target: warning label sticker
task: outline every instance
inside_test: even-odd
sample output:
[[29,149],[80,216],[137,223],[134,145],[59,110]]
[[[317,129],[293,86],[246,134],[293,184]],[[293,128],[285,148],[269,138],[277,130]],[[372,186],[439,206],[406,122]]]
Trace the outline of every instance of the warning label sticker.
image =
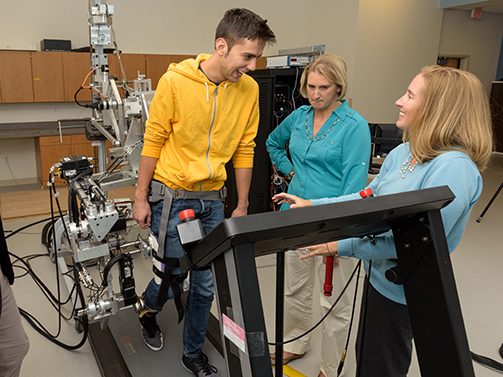
[[223,332],[225,337],[227,338],[240,349],[244,352],[246,352],[245,343],[245,330],[227,316],[224,314],[222,314],[223,322]]

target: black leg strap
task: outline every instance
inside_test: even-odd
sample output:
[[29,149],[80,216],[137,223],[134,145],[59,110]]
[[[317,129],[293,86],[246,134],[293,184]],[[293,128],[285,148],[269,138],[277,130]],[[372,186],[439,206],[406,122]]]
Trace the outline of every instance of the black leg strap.
[[167,294],[170,286],[173,292],[175,305],[178,313],[178,323],[181,322],[184,316],[184,307],[181,299],[183,282],[187,276],[187,274],[177,275],[173,275],[171,272],[180,266],[179,259],[175,258],[164,258],[163,261],[166,267],[166,271],[162,272],[154,266],[153,269],[154,273],[162,279],[156,304],[158,307],[162,307],[166,303],[168,296]]

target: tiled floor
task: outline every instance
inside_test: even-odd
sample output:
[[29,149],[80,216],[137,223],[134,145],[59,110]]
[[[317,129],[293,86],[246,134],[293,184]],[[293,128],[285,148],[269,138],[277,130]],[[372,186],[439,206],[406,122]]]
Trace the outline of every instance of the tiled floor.
[[[503,275],[501,271],[503,264],[503,192],[496,200],[480,223],[475,220],[503,180],[503,156],[500,155],[484,175],[484,191],[482,196],[474,210],[462,242],[452,257],[453,265],[467,333],[471,350],[502,362],[497,350],[503,342],[503,293]],[[101,376],[88,344],[76,351],[67,351],[54,345],[33,331],[25,321],[24,323],[31,342],[31,347],[22,368],[22,377],[36,377],[43,376],[88,377]],[[19,306],[35,315],[54,334],[58,330],[57,315],[28,276],[16,280],[14,289]],[[274,256],[266,256],[257,261],[266,321],[270,340],[273,338],[274,296],[275,262]],[[45,251],[40,242],[40,226],[35,226],[7,240],[11,251],[22,256]],[[319,370],[319,344],[314,341],[313,348],[303,359],[292,362],[291,366],[305,375],[316,377]],[[54,292],[56,291],[54,265],[46,256],[30,261],[35,270]],[[138,290],[142,288],[150,277],[150,262],[135,256],[135,275]],[[78,343],[80,336],[73,330],[73,322],[68,323],[62,322],[61,341],[72,344]],[[27,218],[6,220],[4,226],[8,230],[16,229],[39,218]],[[500,373],[475,364],[476,377],[497,377]],[[349,376],[354,375],[354,356],[351,352],[348,359]],[[414,377],[420,376],[417,361],[414,360],[409,376]],[[164,376],[171,376],[168,364]],[[62,297],[66,295],[66,291],[63,287]],[[18,268],[17,274],[23,274]]]

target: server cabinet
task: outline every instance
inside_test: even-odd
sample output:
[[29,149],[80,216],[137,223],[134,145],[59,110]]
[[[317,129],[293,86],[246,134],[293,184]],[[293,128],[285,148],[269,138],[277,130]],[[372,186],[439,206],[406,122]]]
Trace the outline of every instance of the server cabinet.
[[[252,214],[266,212],[272,210],[271,195],[271,184],[272,166],[265,145],[268,135],[289,114],[298,107],[309,102],[299,95],[300,78],[302,73],[302,67],[282,69],[260,69],[249,74],[257,81],[259,87],[259,102],[260,116],[258,132],[255,141],[256,145],[254,159],[254,165],[250,190],[248,214]],[[237,203],[237,196],[234,170],[231,161],[226,165],[228,195],[225,205],[225,216],[229,218]]]

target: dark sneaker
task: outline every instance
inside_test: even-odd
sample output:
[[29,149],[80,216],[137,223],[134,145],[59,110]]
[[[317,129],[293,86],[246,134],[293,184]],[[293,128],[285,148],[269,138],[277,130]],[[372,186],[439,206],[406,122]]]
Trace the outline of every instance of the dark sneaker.
[[139,318],[142,328],[142,337],[145,343],[148,347],[154,351],[160,351],[163,347],[163,337],[159,327],[156,320],[155,316],[146,314]]
[[189,358],[184,355],[182,358],[182,363],[185,368],[193,373],[196,377],[220,377],[217,368],[209,364],[208,358],[205,354],[201,353],[200,357],[194,358]]

